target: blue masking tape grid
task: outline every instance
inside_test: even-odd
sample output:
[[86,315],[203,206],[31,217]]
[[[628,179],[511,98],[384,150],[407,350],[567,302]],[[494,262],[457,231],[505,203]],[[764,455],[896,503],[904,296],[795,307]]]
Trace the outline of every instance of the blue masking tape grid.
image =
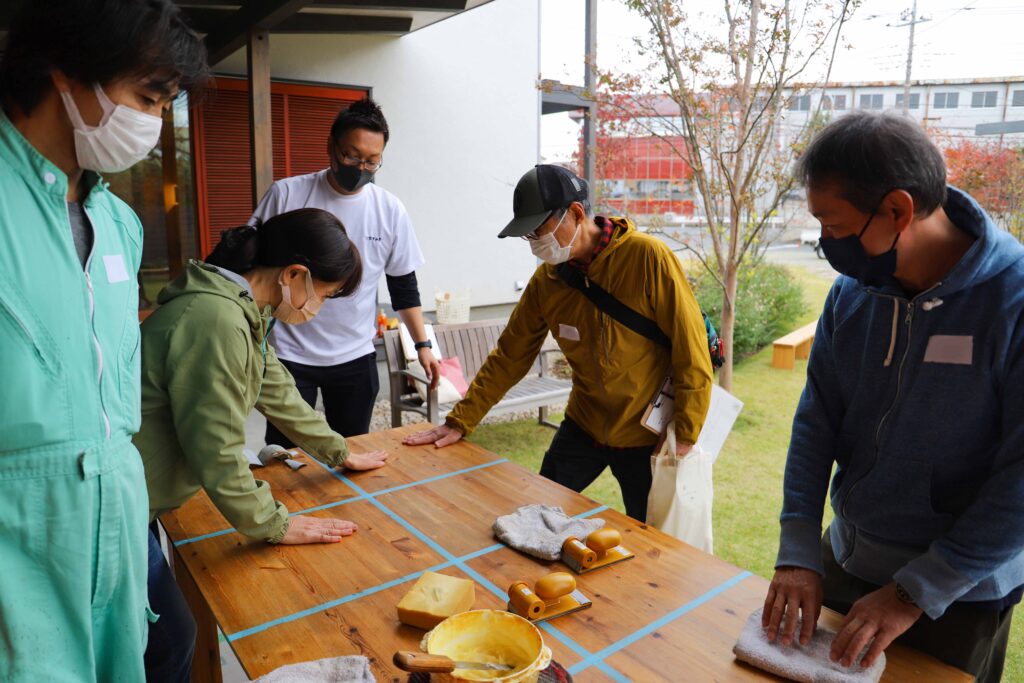
[[[454,563],[454,566],[466,573],[504,600],[507,594],[499,589],[495,584],[455,557],[449,552],[377,500],[372,498],[370,502],[416,536],[434,550]],[[581,656],[588,656],[590,652],[550,624],[546,624],[546,631]],[[358,493],[362,493],[361,488],[342,474],[332,469],[332,474],[343,481]],[[596,664],[600,670],[610,675],[618,681],[626,681],[618,673],[606,666],[601,661]]]
[[625,648],[653,632],[712,599],[752,575],[750,571],[744,571],[703,594],[697,598],[670,612],[647,626],[636,631],[632,634],[588,657],[569,668],[569,673],[574,676],[593,665],[603,662],[606,658]]
[[[439,570],[454,566],[461,566],[462,563],[504,548],[504,544],[496,544],[462,556],[455,561],[447,561],[377,586],[332,600],[283,617],[278,618],[232,634],[225,639],[230,642],[312,615],[375,593],[418,578],[427,572]],[[603,510],[607,506],[601,506],[576,516],[576,518],[582,518]]]
[[[455,566],[502,599],[507,595],[488,579],[467,565],[464,561],[487,554],[504,546],[497,544],[458,558],[379,501],[374,498],[386,492],[409,487],[410,484],[370,494],[342,474],[322,463],[315,461],[359,494],[356,498],[348,500],[368,499],[372,504],[447,560],[429,569],[411,574],[371,588],[227,636],[227,640],[231,642],[262,631],[390,588],[418,577],[427,571]],[[629,679],[607,664],[604,659],[704,603],[750,576],[751,572],[743,572],[627,637],[596,653],[591,652],[547,622],[537,625],[584,659],[568,669],[573,676],[592,666],[601,671],[619,683],[629,683]],[[605,505],[575,516],[583,518],[605,510]],[[443,475],[418,483],[442,479]],[[502,459],[485,465],[506,461]],[[480,465],[469,469],[480,469]]]
[[[493,466],[508,461],[506,457],[497,460],[451,472],[433,476],[426,479],[397,486],[370,493],[361,490],[360,495],[342,500],[289,513],[289,517],[329,509],[393,492],[403,490],[417,486]],[[233,532],[235,528],[228,528],[175,542],[173,546],[178,547],[207,539],[221,536]]]

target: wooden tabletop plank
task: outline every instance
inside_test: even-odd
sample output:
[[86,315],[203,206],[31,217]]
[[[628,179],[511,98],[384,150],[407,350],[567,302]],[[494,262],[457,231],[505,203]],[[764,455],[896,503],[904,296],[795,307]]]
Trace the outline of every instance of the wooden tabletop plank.
[[540,477],[511,462],[503,462],[486,468],[453,476],[442,480],[382,495],[379,500],[412,524],[427,533],[455,555],[463,555],[497,543],[491,528],[498,516],[510,514],[523,505],[539,502],[562,507],[569,516],[582,514],[602,506],[549,480]]
[[423,430],[426,425],[416,424],[354,437],[348,440],[350,449],[357,452],[384,450],[389,453],[388,466],[367,472],[344,471],[345,475],[367,492],[378,492],[385,489],[420,481],[503,459],[499,456],[469,442],[461,442],[453,448],[438,449],[432,444],[421,446],[404,446],[401,442],[404,436]]
[[355,520],[360,530],[338,543],[301,545],[273,545],[247,538],[236,532],[180,546],[178,550],[225,634],[230,635],[338,598],[362,591],[444,562],[443,558],[368,501],[363,500],[311,514],[317,517]]
[[[311,456],[300,454],[295,459],[308,464],[299,470],[293,470],[283,462],[273,461],[270,465],[260,468],[251,468],[255,477],[268,483],[275,499],[284,504],[291,513],[333,502],[355,497],[356,492],[318,464]],[[161,521],[170,536],[176,541],[180,541],[232,528],[231,524],[223,517],[205,493],[201,492],[193,497],[177,511],[163,515]]]

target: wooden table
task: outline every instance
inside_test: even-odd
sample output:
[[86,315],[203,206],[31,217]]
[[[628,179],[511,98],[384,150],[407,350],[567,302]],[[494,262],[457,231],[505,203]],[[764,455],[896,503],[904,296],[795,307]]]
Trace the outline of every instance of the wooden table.
[[[598,504],[465,441],[445,449],[401,446],[401,437],[423,426],[409,426],[350,439],[353,450],[389,450],[389,467],[365,473],[333,472],[305,456],[311,465],[296,471],[279,462],[257,471],[290,511],[357,521],[360,531],[338,544],[279,547],[253,541],[232,530],[203,493],[161,520],[176,547],[175,571],[200,625],[194,681],[221,681],[215,623],[220,626],[249,676],[255,678],[285,664],[347,654],[366,655],[380,681],[406,681],[406,675],[392,667],[391,656],[397,649],[417,649],[424,632],[398,623],[395,606],[425,569],[473,579],[477,584],[476,608],[503,608],[506,588],[516,579],[531,581],[564,565],[541,562],[496,543],[490,529],[495,518],[532,502],[559,505],[572,516],[598,515],[623,534],[623,543],[637,558],[577,578],[580,589],[595,602],[592,608],[540,625],[555,658],[580,681],[752,681],[777,679],[735,661],[731,650],[749,614],[763,603],[768,582]],[[971,677],[917,652],[896,646],[889,649],[885,681],[971,681]]]

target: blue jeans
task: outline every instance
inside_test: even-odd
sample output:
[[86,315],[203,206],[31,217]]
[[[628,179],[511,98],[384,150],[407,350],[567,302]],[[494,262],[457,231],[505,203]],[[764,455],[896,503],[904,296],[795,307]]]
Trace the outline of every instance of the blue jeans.
[[189,683],[196,638],[196,623],[164,557],[153,524],[150,529],[149,540],[148,594],[151,608],[160,618],[150,625],[148,642],[144,657],[145,670],[147,683]]

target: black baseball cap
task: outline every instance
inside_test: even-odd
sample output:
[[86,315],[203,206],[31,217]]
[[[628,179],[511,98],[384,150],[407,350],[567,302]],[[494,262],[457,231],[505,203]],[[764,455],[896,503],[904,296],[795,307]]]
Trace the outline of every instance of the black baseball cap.
[[573,202],[582,202],[588,199],[588,186],[586,182],[564,167],[540,163],[521,177],[515,189],[513,199],[513,218],[498,235],[499,238],[525,236],[537,229],[548,217],[552,211],[568,207]]

